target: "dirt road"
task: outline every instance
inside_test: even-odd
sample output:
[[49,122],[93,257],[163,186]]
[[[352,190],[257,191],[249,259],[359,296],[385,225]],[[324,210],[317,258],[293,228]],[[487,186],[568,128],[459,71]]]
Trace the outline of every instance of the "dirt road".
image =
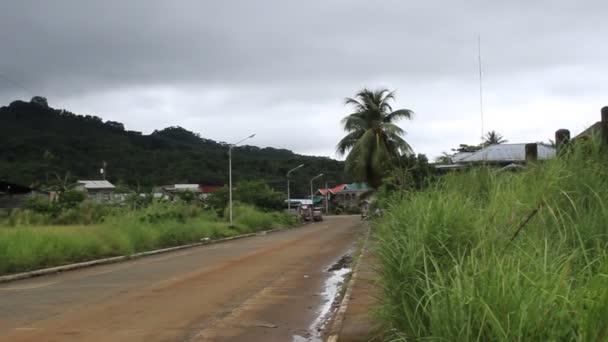
[[310,333],[309,327],[316,318],[324,300],[320,293],[329,274],[326,270],[328,266],[352,247],[359,229],[358,217],[331,217],[325,221],[290,230],[154,256],[128,262],[91,268],[0,285],[0,341],[295,341],[306,341]]

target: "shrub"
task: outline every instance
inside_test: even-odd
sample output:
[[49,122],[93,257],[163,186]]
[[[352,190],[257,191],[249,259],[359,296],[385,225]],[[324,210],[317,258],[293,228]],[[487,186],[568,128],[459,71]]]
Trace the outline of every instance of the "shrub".
[[264,183],[259,181],[243,181],[238,183],[234,193],[235,199],[240,202],[252,205],[264,210],[280,210],[284,207],[283,200],[283,194],[280,193],[274,190]]
[[[235,209],[236,219],[236,229],[230,228],[227,223],[211,212],[202,210],[199,206],[185,203],[154,202],[146,208],[135,210],[120,208],[105,204],[84,201],[78,207],[62,210],[57,217],[28,210],[15,210],[10,212],[7,220],[12,220],[12,227],[0,227],[0,274],[11,273],[110,256],[124,255],[147,250],[197,242],[204,238],[219,238],[266,229],[283,227],[293,224],[293,218],[286,214],[263,212],[251,206],[236,205]],[[51,222],[71,223],[69,226],[48,226]],[[87,223],[97,222],[86,226],[73,224],[77,222]]]

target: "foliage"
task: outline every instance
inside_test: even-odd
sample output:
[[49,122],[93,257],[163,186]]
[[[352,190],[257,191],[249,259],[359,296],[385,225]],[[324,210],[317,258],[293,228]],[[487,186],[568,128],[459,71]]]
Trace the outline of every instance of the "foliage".
[[[88,115],[77,115],[65,110],[59,110],[21,101],[16,101],[0,109],[0,178],[26,185],[53,185],[55,190],[65,190],[75,179],[98,179],[102,161],[107,161],[107,179],[113,183],[122,182],[126,185],[139,191],[149,191],[155,186],[180,183],[195,183],[209,185],[223,185],[227,183],[228,145],[201,137],[197,134],[180,127],[170,127],[147,135],[123,129],[122,124],[112,121],[104,121],[99,117]],[[307,165],[292,175],[292,193],[296,196],[303,196],[308,193],[307,180],[324,171],[329,183],[338,184],[350,181],[344,177],[344,163],[324,157],[301,156],[285,149],[261,148],[250,146],[240,146],[233,149],[233,175],[235,182],[246,180],[262,180],[276,190],[285,192],[285,173],[296,165],[303,164]]]
[[445,165],[446,164],[453,164],[452,155],[446,152],[443,152],[440,156],[436,157],[435,160],[436,163]]
[[405,195],[398,192],[380,193],[386,214],[375,223],[382,290],[381,305],[377,313],[384,324],[391,340],[488,341],[605,341],[608,335],[608,234],[605,223],[608,219],[608,193],[600,190],[608,188],[608,159],[598,142],[579,144],[567,156],[541,164],[532,164],[522,173],[498,173],[488,169],[475,169],[466,173],[447,175],[435,186]]
[[426,186],[432,180],[435,173],[435,168],[429,164],[428,158],[424,154],[412,155],[403,156],[401,159],[400,167],[406,169],[411,176],[411,184],[413,188],[419,190]]
[[[281,210],[283,207],[284,195],[281,193],[274,190],[264,183],[260,181],[242,181],[237,184],[233,190],[233,201],[237,201],[245,204],[252,205],[263,210]],[[210,195],[206,202],[209,206],[217,211],[220,216],[228,205],[229,197],[228,188],[225,187],[210,194]]]
[[451,149],[454,151],[457,152],[475,152],[480,150],[484,147],[481,145],[476,145],[460,144],[458,148]]
[[[296,222],[296,217],[285,212],[263,212],[251,205],[239,204],[234,207],[233,217],[235,222],[235,229],[240,233],[250,233],[255,231],[257,227],[277,228],[281,227],[294,225]],[[228,210],[226,210],[223,218],[228,219]]]
[[75,207],[81,203],[86,199],[86,193],[82,191],[76,190],[69,190],[61,193],[60,192],[58,204],[64,208],[71,208]]
[[114,205],[90,201],[76,202],[51,202],[47,199],[36,197],[32,197],[25,201],[23,209],[12,209],[8,218],[7,225],[11,226],[28,225],[76,224],[81,224],[86,225],[100,223],[109,215],[119,212],[122,209]]
[[281,210],[284,206],[284,196],[283,194],[272,189],[267,185],[260,181],[243,181],[238,183],[234,192],[235,199],[240,202],[253,205],[264,210]]
[[483,146],[488,146],[501,144],[509,142],[501,135],[501,134],[495,131],[490,131],[485,135],[484,139]]
[[139,209],[147,207],[154,202],[154,196],[150,193],[144,194],[132,193],[127,195],[124,202],[129,208],[134,209]]
[[342,121],[344,130],[348,133],[337,145],[337,152],[342,155],[348,153],[345,166],[347,173],[353,176],[356,181],[365,182],[375,189],[381,185],[382,180],[386,175],[386,171],[391,169],[402,155],[411,153],[412,149],[402,137],[406,132],[394,123],[400,119],[412,119],[413,112],[407,109],[393,110],[390,103],[394,99],[394,92],[390,92],[386,89],[374,90],[363,89],[355,98],[347,98],[345,103],[354,107],[355,112],[345,117]]
[[185,190],[181,190],[183,191],[177,191],[176,194],[177,199],[178,199],[183,202],[188,203],[192,203],[196,202],[200,200],[197,193],[193,191]]
[[222,216],[225,208],[228,206],[229,200],[229,191],[228,187],[224,187],[218,190],[217,190],[210,194],[206,201],[206,204],[217,212],[218,216]]
[[[22,219],[24,215],[32,215],[27,222],[18,222],[12,227],[0,227],[0,274],[12,273],[105,257],[130,254],[158,248],[162,248],[196,242],[206,238],[213,239],[232,236],[242,233],[289,226],[294,224],[293,217],[284,213],[259,211],[250,206],[235,206],[236,229],[229,228],[228,223],[219,219],[216,215],[203,210],[199,206],[183,203],[154,202],[145,208],[134,210],[126,208],[117,208],[106,204],[83,202],[77,207],[61,213],[72,223],[79,220],[67,217],[75,214],[82,218],[91,214],[90,221],[98,223],[90,225],[48,225],[48,222],[34,222],[33,216],[44,217],[45,215],[28,210],[18,212]],[[106,215],[103,219],[92,215]]]

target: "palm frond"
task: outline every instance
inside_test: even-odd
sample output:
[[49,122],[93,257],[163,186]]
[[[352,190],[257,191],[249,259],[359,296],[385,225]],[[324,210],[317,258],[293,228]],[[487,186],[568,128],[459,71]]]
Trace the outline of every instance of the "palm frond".
[[339,155],[343,155],[348,151],[354,147],[358,140],[364,133],[364,131],[354,131],[347,135],[342,139],[341,140],[336,147],[336,151]]
[[414,114],[414,112],[408,109],[401,109],[392,112],[384,117],[383,122],[387,123],[391,123],[400,119],[412,119]]

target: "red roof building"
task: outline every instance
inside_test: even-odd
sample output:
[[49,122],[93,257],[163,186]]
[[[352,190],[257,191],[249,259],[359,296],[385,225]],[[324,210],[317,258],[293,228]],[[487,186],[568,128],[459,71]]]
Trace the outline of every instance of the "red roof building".
[[204,194],[207,194],[212,193],[223,188],[222,186],[215,186],[203,185],[199,185],[199,191]]

